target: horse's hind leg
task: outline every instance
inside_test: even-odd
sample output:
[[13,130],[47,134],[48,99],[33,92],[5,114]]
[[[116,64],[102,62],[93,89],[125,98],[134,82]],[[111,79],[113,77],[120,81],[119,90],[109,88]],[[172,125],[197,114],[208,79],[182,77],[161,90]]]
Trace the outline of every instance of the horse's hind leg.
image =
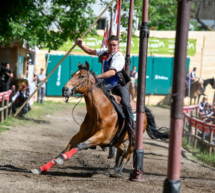
[[116,144],[117,150],[117,154],[115,162],[115,164],[114,168],[109,171],[111,177],[117,177],[121,176],[122,172],[124,168],[124,167],[130,159],[131,155],[133,152],[133,145],[130,141],[127,149],[126,151],[126,145],[124,143],[118,144]]

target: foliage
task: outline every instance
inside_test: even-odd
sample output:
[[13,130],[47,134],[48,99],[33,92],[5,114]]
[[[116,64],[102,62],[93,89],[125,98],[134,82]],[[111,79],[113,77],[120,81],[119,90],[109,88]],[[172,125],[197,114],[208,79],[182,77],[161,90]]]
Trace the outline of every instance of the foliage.
[[0,43],[10,44],[13,41],[20,41],[22,44],[27,42],[27,46],[31,47],[36,46],[42,47],[46,47],[50,49],[56,49],[60,47],[63,43],[69,39],[74,40],[78,38],[91,24],[93,19],[93,12],[90,5],[96,1],[94,0],[81,0],[77,1],[73,0],[12,0],[3,2],[1,5],[0,10]]
[[[149,29],[154,30],[176,30],[177,10],[178,1],[176,0],[151,0],[149,1],[148,14],[148,25]],[[198,17],[198,11],[200,8],[203,9],[203,2],[206,0],[196,0],[193,2],[191,2],[191,18],[190,22],[192,27],[191,30],[210,30],[210,28],[202,23]],[[142,4],[143,0],[134,0],[134,8],[133,19],[134,17],[133,23],[134,25],[134,20],[138,19],[139,22],[139,26],[141,26],[142,18],[142,8],[143,10]],[[128,0],[126,1],[122,1],[122,10],[121,23],[123,27],[127,28],[128,26],[129,7],[130,7],[129,1]],[[104,0],[102,2],[107,4],[109,2]],[[113,9],[115,10],[115,6]]]

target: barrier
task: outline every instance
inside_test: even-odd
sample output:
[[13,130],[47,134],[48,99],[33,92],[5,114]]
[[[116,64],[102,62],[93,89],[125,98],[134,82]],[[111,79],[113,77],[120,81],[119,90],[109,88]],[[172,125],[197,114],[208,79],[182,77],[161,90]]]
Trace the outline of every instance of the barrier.
[[187,141],[190,146],[193,141],[193,148],[196,149],[198,144],[201,144],[201,148],[200,149],[201,151],[205,151],[205,145],[207,149],[209,154],[210,156],[212,152],[215,147],[215,141],[214,137],[215,131],[215,125],[213,124],[206,123],[194,117],[191,116],[193,115],[188,114],[188,110],[189,108],[191,113],[192,112],[196,109],[199,109],[197,104],[193,106],[188,108],[189,107],[184,107],[184,125],[183,132],[186,137],[187,135]]
[[2,122],[7,119],[10,114],[11,116],[12,108],[12,104],[11,95],[13,92],[12,88],[11,90],[3,92],[0,93],[0,122]]

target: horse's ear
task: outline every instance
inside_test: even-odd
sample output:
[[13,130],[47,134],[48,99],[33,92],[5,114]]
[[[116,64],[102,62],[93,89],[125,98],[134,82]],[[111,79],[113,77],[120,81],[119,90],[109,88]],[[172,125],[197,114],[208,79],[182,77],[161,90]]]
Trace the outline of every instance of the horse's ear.
[[78,68],[81,69],[82,67],[82,65],[79,61]]
[[88,62],[86,60],[85,64],[86,70],[90,71],[89,70],[90,66]]

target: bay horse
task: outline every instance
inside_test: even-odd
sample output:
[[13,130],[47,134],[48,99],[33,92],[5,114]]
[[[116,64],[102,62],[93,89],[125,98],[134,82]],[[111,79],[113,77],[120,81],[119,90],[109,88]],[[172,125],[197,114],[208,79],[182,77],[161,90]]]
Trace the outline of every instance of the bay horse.
[[[73,74],[71,79],[67,82],[62,91],[64,97],[68,98],[77,94],[84,97],[86,104],[87,113],[80,127],[80,130],[73,136],[68,144],[64,150],[55,158],[46,164],[37,169],[30,170],[35,174],[40,174],[46,172],[57,163],[61,165],[73,155],[78,152],[85,149],[92,148],[96,146],[100,146],[102,147],[107,146],[111,143],[121,126],[118,114],[114,106],[110,100],[103,91],[97,84],[97,81],[95,77],[89,70],[89,65],[86,61],[85,66],[79,63],[79,69]],[[124,167],[129,160],[134,149],[134,137],[130,128],[129,123],[125,121],[123,130],[113,145],[117,148],[117,154],[115,164],[115,166],[112,170],[112,174],[121,175]],[[153,122],[150,122],[147,128],[147,117],[145,112],[144,115],[144,123],[143,132],[145,132],[146,128],[153,130]],[[129,144],[126,148],[126,144],[127,140]],[[148,118],[151,120],[151,117]]]
[[205,95],[205,93],[204,93],[207,86],[208,85],[210,84],[213,89],[215,89],[215,78],[210,78],[208,79],[202,80],[198,80],[191,84],[190,97],[190,106],[192,103],[192,99],[194,99],[194,104],[196,104],[196,98],[197,100],[197,104],[199,103],[201,95]]

